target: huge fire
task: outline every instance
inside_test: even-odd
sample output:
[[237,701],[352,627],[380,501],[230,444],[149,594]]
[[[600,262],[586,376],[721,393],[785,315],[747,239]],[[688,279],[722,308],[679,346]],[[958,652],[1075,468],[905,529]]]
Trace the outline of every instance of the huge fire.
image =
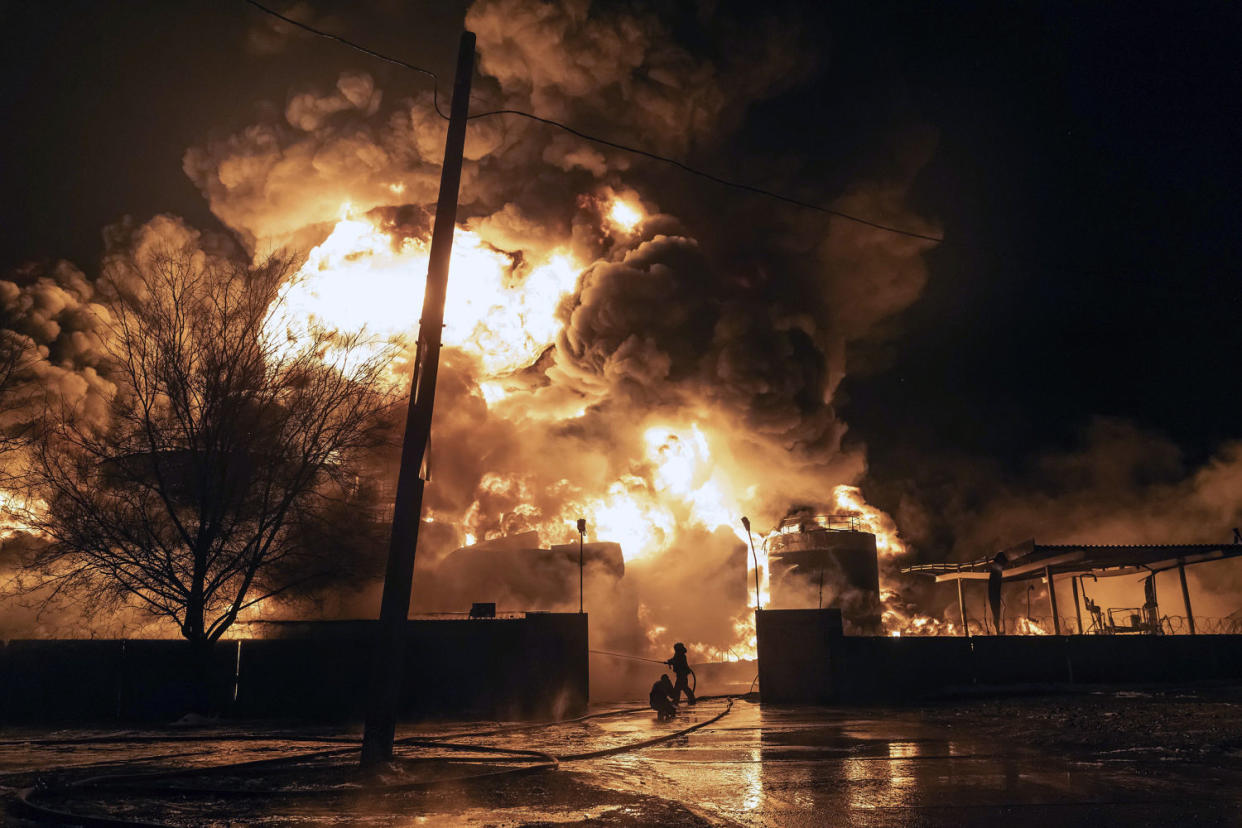
[[[712,533],[724,530],[740,544],[756,543],[762,604],[770,602],[765,536],[748,537],[740,522],[741,515],[761,512],[757,487],[738,485],[736,463],[721,460],[731,456],[732,430],[708,412],[689,419],[649,418],[628,471],[594,488],[566,478],[542,484],[520,473],[487,472],[478,489],[479,498],[503,498],[515,504],[499,523],[487,521],[481,499],[459,516],[436,514],[436,521],[458,521],[461,541],[487,540],[518,531],[536,530],[543,544],[565,543],[576,539],[575,518],[588,515],[590,537],[619,543],[626,561],[651,560],[669,551],[680,531],[696,528]],[[475,232],[457,229],[445,313],[444,344],[478,358],[477,390],[490,407],[508,403],[551,424],[583,414],[583,409],[536,413],[532,399],[511,400],[503,378],[532,364],[553,344],[562,323],[557,317],[558,303],[575,289],[583,265],[559,249],[532,263],[486,244]],[[402,337],[408,345],[414,340],[422,304],[429,243],[423,238],[396,239],[366,216],[352,213],[346,204],[337,223],[324,241],[312,249],[284,295],[286,315],[279,321],[291,332],[310,324],[346,331],[365,330],[380,339]],[[855,516],[862,529],[875,533],[880,556],[890,557],[906,551],[891,519],[864,501],[858,488],[837,484],[830,495],[833,512]],[[738,607],[731,646],[701,645],[724,659],[754,656],[754,628],[744,607]],[[629,233],[644,216],[632,197],[616,197],[598,213],[605,225]],[[551,499],[560,504],[554,510],[533,505]],[[754,569],[748,553],[747,585],[753,583]],[[746,478],[762,479],[761,470]]]
[[[704,420],[650,422],[642,433],[642,450],[629,471],[596,490],[585,490],[573,480],[556,481],[561,508],[554,511],[532,507],[531,483],[517,475],[487,474],[480,490],[485,494],[507,494],[520,500],[503,527],[479,525],[479,502],[463,515],[462,538],[485,540],[515,530],[537,530],[543,543],[564,543],[576,538],[575,517],[589,515],[591,537],[620,543],[626,561],[648,559],[666,552],[681,528],[695,527],[712,532],[723,529],[743,543],[749,542],[739,518],[756,510],[754,487],[740,487],[716,454],[728,454],[729,430],[716,427],[709,413]],[[446,310],[445,344],[476,356],[480,363],[479,390],[490,406],[508,396],[499,378],[529,365],[554,341],[560,325],[555,312],[559,301],[574,289],[582,266],[561,250],[530,266],[520,267],[518,259],[483,242],[474,232],[457,230]],[[429,246],[424,239],[395,240],[364,216],[352,215],[347,208],[329,236],[310,252],[284,298],[296,326],[312,322],[345,330],[364,329],[381,337],[402,336],[412,340],[421,306]],[[865,502],[856,486],[836,485],[830,499],[835,513],[854,515],[865,530],[876,534],[879,553],[887,558],[906,551],[891,519]],[[642,219],[642,212],[631,202],[617,197],[602,214],[605,221],[628,232]],[[755,537],[763,603],[769,601],[765,537]],[[739,619],[737,647],[744,653],[753,652],[753,626]]]
[[[741,580],[741,559],[745,560],[745,585],[730,582],[734,597],[724,604],[706,593],[694,599],[720,618],[714,631],[690,642],[707,657],[725,659],[754,657],[753,582],[758,574],[761,605],[771,603],[765,530],[778,525],[789,502],[785,493],[773,495],[767,486],[784,478],[785,462],[798,482],[809,481],[779,442],[760,443],[737,424],[737,414],[690,397],[671,405],[619,408],[602,385],[574,392],[550,386],[543,374],[568,324],[565,309],[590,289],[584,282],[591,267],[615,266],[664,237],[636,238],[646,215],[634,192],[609,192],[580,201],[583,221],[596,221],[606,257],[592,264],[577,261],[566,246],[508,250],[489,242],[486,228],[456,230],[446,302],[443,340],[449,360],[455,351],[474,406],[483,407],[490,422],[510,423],[509,440],[522,442],[522,435],[571,431],[593,410],[613,406],[602,430],[597,417],[590,439],[579,438],[572,450],[589,459],[562,469],[546,452],[560,450],[555,443],[543,442],[545,454],[531,457],[514,451],[499,462],[473,457],[485,466],[449,506],[434,503],[425,510],[426,525],[449,530],[447,543],[463,545],[534,531],[544,546],[577,541],[576,519],[587,518],[589,540],[617,542],[626,563],[659,571],[671,560],[686,561],[693,579],[694,557],[709,547],[715,561],[708,569]],[[296,342],[312,328],[368,335],[378,348],[399,343],[389,379],[399,391],[406,381],[399,373],[416,345],[429,257],[429,238],[402,235],[374,215],[344,205],[331,229],[306,255],[285,287],[266,332],[273,343]],[[833,512],[853,514],[866,530],[875,533],[881,556],[894,556],[906,550],[891,519],[865,502],[858,488],[837,484],[826,498]],[[681,597],[677,586],[659,600],[640,595],[638,619],[648,639],[664,647],[663,636],[683,636],[665,614]],[[432,464],[452,465],[475,448],[459,437],[438,443],[433,428]],[[289,609],[258,604],[246,616]],[[753,519],[754,536],[741,527],[743,514]],[[824,495],[812,491],[803,496],[824,500]]]

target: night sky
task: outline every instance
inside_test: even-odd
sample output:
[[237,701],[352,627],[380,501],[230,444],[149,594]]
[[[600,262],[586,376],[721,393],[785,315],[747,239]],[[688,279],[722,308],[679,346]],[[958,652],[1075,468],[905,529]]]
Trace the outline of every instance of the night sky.
[[[1004,480],[1019,480],[1045,455],[1076,450],[1099,417],[1127,423],[1181,449],[1185,473],[1242,432],[1239,426],[1242,283],[1242,155],[1237,150],[1242,94],[1242,10],[1235,4],[977,4],[786,4],[784,14],[817,64],[806,79],[750,107],[743,123],[713,146],[693,149],[690,160],[708,169],[829,205],[857,175],[886,167],[913,140],[932,148],[910,189],[908,207],[939,225],[947,242],[927,255],[929,277],[920,299],[853,350],[835,405],[850,428],[847,441],[865,443],[870,469],[863,488],[882,506],[897,511],[902,496],[956,469],[986,468]],[[180,165],[185,148],[249,123],[260,107],[308,84],[330,84],[342,68],[363,69],[394,94],[423,88],[424,78],[309,37],[276,54],[260,55],[245,46],[259,13],[241,2],[4,3],[0,18],[9,37],[3,55],[4,210],[0,265],[7,270],[27,260],[68,258],[90,273],[102,251],[101,229],[128,214],[141,222],[157,212],[174,212],[200,228],[221,228]],[[315,1],[319,25],[448,75],[465,4],[373,2],[362,8]],[[662,173],[681,199],[717,204],[721,215],[756,198],[669,171]],[[669,27],[690,49],[704,48],[689,10]],[[769,175],[763,158],[798,157],[783,175]],[[715,14],[745,22],[747,11],[726,3]]]

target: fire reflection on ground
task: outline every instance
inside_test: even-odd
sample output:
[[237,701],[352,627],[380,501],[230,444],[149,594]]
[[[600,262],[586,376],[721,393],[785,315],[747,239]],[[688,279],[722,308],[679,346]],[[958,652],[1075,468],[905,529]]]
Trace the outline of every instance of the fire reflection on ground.
[[[762,707],[739,699],[727,716],[703,729],[655,746],[603,758],[563,762],[559,769],[385,795],[351,787],[348,797],[303,802],[224,799],[180,804],[175,811],[149,799],[121,802],[130,816],[187,824],[232,821],[270,824],[374,824],[522,825],[567,823],[714,825],[933,825],[1044,824],[1053,809],[1059,824],[1233,824],[1242,804],[1242,766],[1233,752],[1202,742],[1191,752],[1147,726],[1122,732],[1127,711],[1163,702],[1120,692],[1063,698],[965,701],[924,708],[860,710],[802,707]],[[177,741],[143,741],[137,733],[7,731],[0,745],[0,792],[10,799],[39,774],[60,777],[207,765],[292,754],[338,744],[351,733],[327,729],[316,732],[211,725],[192,732],[150,734]],[[665,724],[638,707],[622,715],[455,739],[485,745],[564,755],[631,744],[707,721],[724,710],[725,701],[708,699]],[[1182,716],[1168,725],[1183,733],[1197,716],[1214,723],[1225,745],[1242,733],[1236,690],[1228,698],[1204,693],[1179,698]],[[1059,716],[1081,722],[1105,712],[1113,725],[1077,745],[1067,745]],[[418,727],[418,733],[433,737],[479,729],[479,722]],[[117,807],[115,799],[94,807]]]

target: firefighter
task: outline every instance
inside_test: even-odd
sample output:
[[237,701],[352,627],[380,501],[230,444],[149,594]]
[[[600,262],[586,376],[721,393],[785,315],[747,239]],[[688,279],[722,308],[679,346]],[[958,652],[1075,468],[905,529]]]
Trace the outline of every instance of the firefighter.
[[676,703],[674,699],[674,688],[666,673],[651,688],[649,699],[650,706],[657,712],[657,721],[664,721],[673,718],[676,713]]
[[693,672],[688,664],[686,656],[686,647],[682,642],[675,643],[673,657],[665,662],[673,671],[677,678],[676,684],[673,688],[674,702],[680,702],[680,695],[683,690],[686,694],[688,704],[693,705],[697,702],[694,693],[687,682],[687,677]]

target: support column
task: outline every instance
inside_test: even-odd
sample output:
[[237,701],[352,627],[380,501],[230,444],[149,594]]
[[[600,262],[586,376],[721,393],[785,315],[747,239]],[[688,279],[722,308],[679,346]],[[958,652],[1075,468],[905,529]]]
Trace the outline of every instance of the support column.
[[1054,634],[1061,635],[1059,616],[1053,578],[1049,568],[1045,567],[1044,572],[1048,587],[1049,597],[1053,620]]
[[1196,628],[1191,605],[1185,573],[1184,561],[1179,558],[1178,565],[1178,569],[1181,588],[1190,634],[1195,636],[1196,632]]
[[[959,604],[959,609],[963,631],[963,635],[969,637],[969,631],[963,591],[963,582],[960,577],[956,580]],[[960,572],[960,566],[958,570]]]
[[1083,635],[1084,633],[1079,594],[1078,576],[1073,576],[1071,580],[1073,589],[1073,594],[1075,606],[1077,625],[1077,630],[1079,635]]

